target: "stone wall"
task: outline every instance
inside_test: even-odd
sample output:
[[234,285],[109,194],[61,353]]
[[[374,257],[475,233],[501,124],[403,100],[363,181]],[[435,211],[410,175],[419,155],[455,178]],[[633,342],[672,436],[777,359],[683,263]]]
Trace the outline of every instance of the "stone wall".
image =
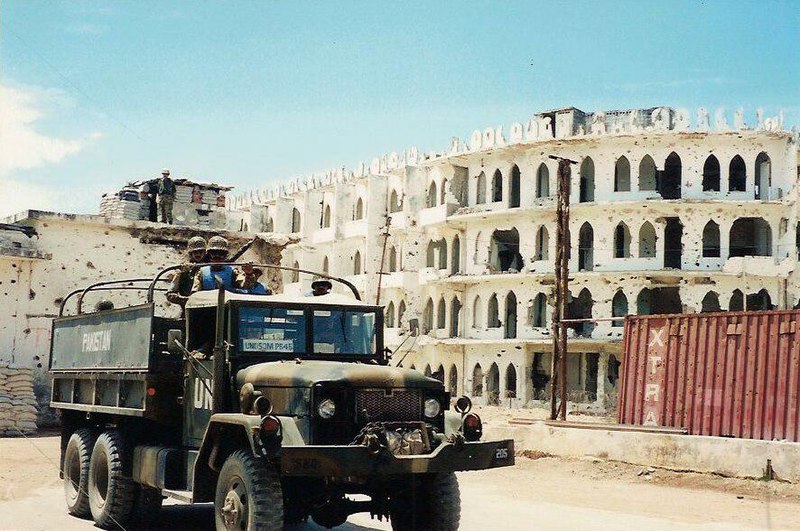
[[33,369],[28,367],[16,367],[0,362],[0,436],[20,436],[35,433],[37,426],[37,414],[36,399],[33,386]]

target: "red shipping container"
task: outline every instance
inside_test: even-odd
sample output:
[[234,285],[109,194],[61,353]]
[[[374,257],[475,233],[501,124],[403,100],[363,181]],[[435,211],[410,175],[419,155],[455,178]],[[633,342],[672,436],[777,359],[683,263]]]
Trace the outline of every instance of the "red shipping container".
[[800,310],[787,311],[735,312],[627,317],[625,323],[618,409],[619,424],[662,426],[685,428],[691,434],[800,442],[800,326]]

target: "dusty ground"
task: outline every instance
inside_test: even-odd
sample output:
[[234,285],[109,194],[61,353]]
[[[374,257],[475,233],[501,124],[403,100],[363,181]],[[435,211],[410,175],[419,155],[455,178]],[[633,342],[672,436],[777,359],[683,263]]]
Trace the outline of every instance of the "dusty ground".
[[[459,476],[462,492],[462,530],[507,529],[618,529],[623,526],[632,529],[800,529],[800,486],[783,483],[722,478],[710,475],[674,472],[595,460],[567,460],[533,455],[536,459],[519,457],[517,467],[483,472],[464,473]],[[30,439],[0,439],[0,529],[38,530],[43,529],[85,530],[94,529],[92,523],[66,516],[57,468],[59,437],[50,436]],[[170,506],[164,512],[158,528],[174,531],[213,528],[212,511],[209,506]],[[342,530],[390,529],[386,522],[371,521],[367,516],[355,515]],[[300,530],[322,529],[312,524],[296,527]]]

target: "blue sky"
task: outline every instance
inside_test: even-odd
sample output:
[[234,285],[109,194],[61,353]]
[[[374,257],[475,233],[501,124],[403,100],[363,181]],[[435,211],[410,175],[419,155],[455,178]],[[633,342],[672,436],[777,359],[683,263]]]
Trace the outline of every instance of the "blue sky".
[[76,212],[95,212],[101,192],[116,189],[128,181],[157,175],[165,165],[176,175],[215,180],[246,190],[322,169],[346,165],[416,144],[423,150],[444,149],[454,135],[466,140],[473,129],[525,120],[539,110],[573,105],[586,110],[656,106],[727,108],[730,121],[734,107],[744,106],[750,124],[759,105],[770,115],[785,108],[788,125],[800,124],[800,10],[796,2],[672,1],[474,2],[204,2],[3,0],[0,4],[0,78],[4,91],[0,140],[0,178],[18,199],[4,210],[36,206]]

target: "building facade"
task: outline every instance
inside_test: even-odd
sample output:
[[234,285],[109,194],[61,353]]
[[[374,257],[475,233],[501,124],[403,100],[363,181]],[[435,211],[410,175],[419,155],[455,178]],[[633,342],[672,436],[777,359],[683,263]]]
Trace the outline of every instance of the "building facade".
[[[781,117],[764,118],[760,111],[750,127],[739,109],[730,126],[722,109],[713,118],[702,108],[692,120],[687,111],[661,108],[586,113],[574,107],[539,113],[526,123],[514,123],[506,136],[501,126],[473,132],[467,144],[455,138],[447,152],[422,154],[417,149],[386,155],[350,172],[339,170],[235,198],[228,207],[248,215],[250,230],[289,233],[301,239],[284,250],[282,264],[327,272],[355,282],[366,299],[386,306],[387,344],[395,350],[393,361],[439,377],[453,393],[466,393],[479,402],[519,407],[542,399],[548,395],[551,370],[557,163],[549,154],[575,159],[571,184],[569,317],[606,319],[625,315],[796,307],[799,301],[797,212],[798,132],[784,130]],[[568,386],[571,400],[601,408],[615,405],[622,319],[579,324],[569,329]],[[283,280],[287,291],[309,291],[312,278],[287,272]]]

